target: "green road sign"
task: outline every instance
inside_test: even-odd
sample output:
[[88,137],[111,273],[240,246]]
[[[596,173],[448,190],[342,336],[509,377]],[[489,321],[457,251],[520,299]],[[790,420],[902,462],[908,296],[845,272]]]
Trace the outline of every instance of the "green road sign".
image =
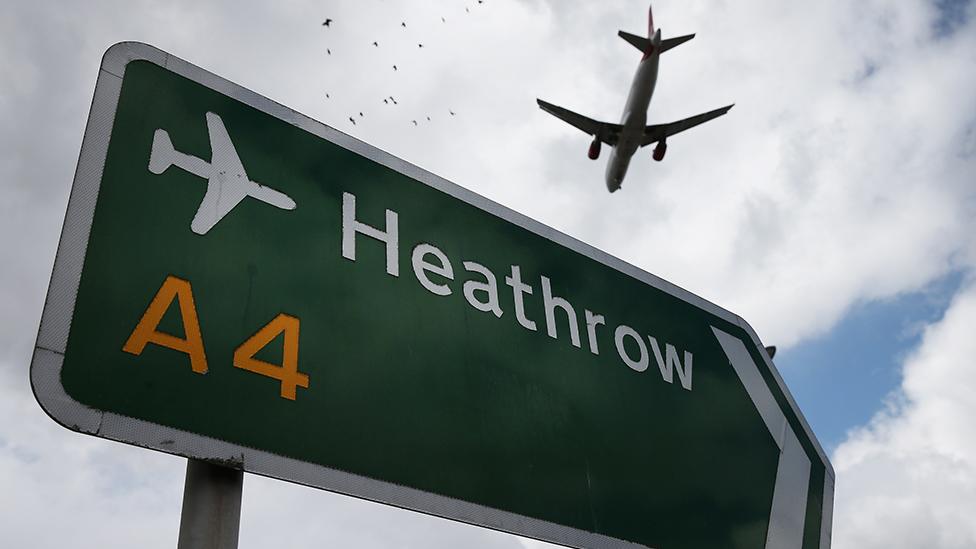
[[32,364],[32,382],[38,401],[54,419],[73,430],[562,544],[582,547],[735,548],[829,547],[834,474],[829,463],[752,329],[737,316],[621,261],[150,46],[125,42],[110,48],[103,60]]

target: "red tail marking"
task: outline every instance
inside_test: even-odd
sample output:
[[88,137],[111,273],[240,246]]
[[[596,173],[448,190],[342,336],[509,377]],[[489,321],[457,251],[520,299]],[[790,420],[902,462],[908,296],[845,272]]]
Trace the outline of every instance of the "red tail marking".
[[[653,38],[655,30],[654,29],[652,7],[653,6],[649,5],[648,18],[648,39],[649,41]],[[644,54],[641,60],[642,62],[650,57],[654,52],[654,48],[653,44],[650,44]]]

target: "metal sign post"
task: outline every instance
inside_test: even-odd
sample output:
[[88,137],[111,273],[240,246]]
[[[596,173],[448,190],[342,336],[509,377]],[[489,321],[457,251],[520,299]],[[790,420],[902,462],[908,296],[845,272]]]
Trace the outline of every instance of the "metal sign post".
[[243,479],[243,471],[195,459],[189,458],[187,464],[178,543],[178,549],[236,549],[238,545]]

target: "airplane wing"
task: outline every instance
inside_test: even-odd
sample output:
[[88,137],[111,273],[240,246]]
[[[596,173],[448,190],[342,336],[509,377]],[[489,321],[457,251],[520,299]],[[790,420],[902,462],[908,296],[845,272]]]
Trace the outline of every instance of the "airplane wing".
[[620,124],[615,124],[600,122],[544,101],[540,99],[536,100],[541,109],[564,121],[588,134],[598,138],[601,141],[611,146],[615,146],[622,128]]
[[212,153],[207,191],[191,223],[191,231],[203,235],[247,196],[250,183],[236,150],[220,117],[214,113],[207,112],[206,117]]
[[666,124],[650,125],[645,128],[643,137],[641,143],[641,147],[658,142],[678,133],[686,130],[723,115],[727,113],[734,105],[734,104],[678,121]]
[[238,154],[220,117],[216,113],[206,112],[206,118],[212,152],[211,165],[215,170],[231,175],[238,176],[247,181],[247,176]]

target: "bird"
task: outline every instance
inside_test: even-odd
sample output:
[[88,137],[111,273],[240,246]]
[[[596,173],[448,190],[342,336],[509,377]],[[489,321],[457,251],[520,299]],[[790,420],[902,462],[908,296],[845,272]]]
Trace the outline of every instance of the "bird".
[[350,116],[348,119],[353,125],[356,125],[356,122],[354,118]]
[[330,55],[331,55],[331,49],[328,49],[327,47],[327,54]]
[[418,43],[418,47],[421,48],[423,48],[423,44],[422,43]]
[[396,65],[393,65],[393,70],[396,71],[398,70]]
[[384,104],[389,104],[389,100],[385,98],[383,100]]
[[360,117],[363,117],[363,113],[361,112],[358,113]]
[[329,18],[327,18],[322,24],[322,26],[326,26],[329,27],[333,21],[333,19]]
[[452,110],[449,109],[449,112],[451,116],[455,116],[456,113]]
[[393,96],[390,96],[389,98],[393,103],[394,104],[398,104],[398,103]]
[[326,93],[325,96],[326,98],[330,98],[330,94],[328,93]]
[[416,126],[418,125],[416,120],[412,120],[412,123]]
[[372,44],[376,47],[378,47],[378,42],[376,41],[375,40]]
[[401,26],[405,28],[406,28],[406,26],[405,22],[401,22]]
[[468,13],[470,13],[470,11],[468,7],[465,7],[465,11]]
[[483,0],[477,0],[478,5],[479,4],[483,4]]
[[429,116],[426,117],[427,121],[431,121],[431,117]]
[[446,22],[446,19],[443,17],[441,17],[442,22]]

